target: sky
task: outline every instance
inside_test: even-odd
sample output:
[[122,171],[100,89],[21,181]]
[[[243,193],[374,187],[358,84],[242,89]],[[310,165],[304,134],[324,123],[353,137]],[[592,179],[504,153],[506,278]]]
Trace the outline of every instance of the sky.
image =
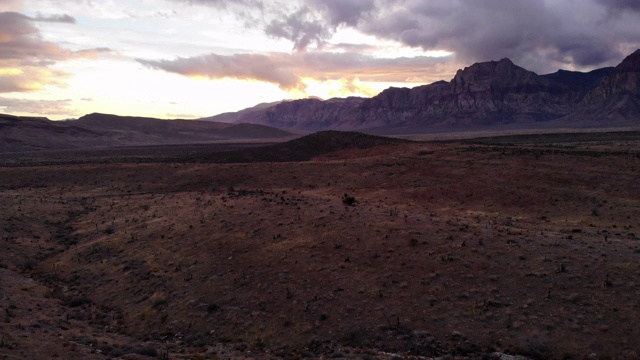
[[640,1],[632,0],[205,0],[0,0],[0,113],[28,116],[44,116],[54,120],[73,118],[95,112],[122,115],[193,119],[247,108],[259,103],[310,97],[373,96],[388,87],[412,87],[453,78],[457,70],[478,62],[509,58],[516,64],[541,75],[562,69],[584,71],[617,64],[640,46]]

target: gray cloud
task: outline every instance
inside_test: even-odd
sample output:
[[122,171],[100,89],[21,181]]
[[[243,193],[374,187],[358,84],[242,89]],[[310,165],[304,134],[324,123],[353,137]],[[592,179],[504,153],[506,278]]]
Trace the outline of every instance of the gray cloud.
[[265,33],[273,37],[277,37],[291,40],[294,44],[294,50],[304,50],[309,46],[313,44],[321,46],[330,36],[333,32],[322,21],[316,17],[314,13],[307,8],[303,8],[294,13],[287,16],[282,19],[275,19],[265,26]]
[[[306,0],[298,2],[282,1],[244,0],[239,1],[217,0],[173,0],[173,1],[192,4],[206,5],[220,9],[234,11],[238,18],[246,20],[248,26],[261,26],[267,35],[277,38],[289,39],[294,45],[294,50],[305,50],[310,46],[322,47],[331,37],[339,26],[349,26],[354,27],[360,22],[361,18],[375,10],[375,0]],[[251,13],[256,10],[260,16]]]
[[603,6],[613,10],[625,10],[640,11],[640,3],[636,0],[597,0],[597,2]]
[[239,54],[226,56],[214,54],[188,58],[179,58],[172,60],[138,60],[141,64],[156,69],[193,77],[207,77],[213,79],[231,78],[236,79],[261,81],[275,84],[284,90],[305,90],[304,79],[311,78],[324,81],[345,79],[384,82],[431,82],[447,77],[452,77],[454,69],[447,65],[449,58],[431,58],[427,57],[384,59],[376,58],[356,53],[335,53],[314,51],[310,52],[257,54]]
[[203,5],[214,6],[224,8],[236,6],[245,6],[261,8],[264,5],[262,0],[175,0],[173,1],[192,4],[198,4]]
[[[246,0],[239,3],[243,9],[260,9],[263,20],[252,25],[264,28],[266,35],[291,40],[295,50],[301,51],[313,46],[324,47],[339,27],[351,27],[370,35],[426,50],[444,50],[454,52],[457,60],[462,63],[493,60],[508,57],[520,65],[541,73],[563,68],[585,69],[615,64],[631,49],[640,48],[640,32],[636,31],[640,19],[640,2],[636,0],[530,0],[524,1],[502,0],[315,0],[300,0],[296,3],[271,1]],[[229,1],[215,0],[191,0],[190,2],[229,8]]]
[[28,18],[34,21],[45,22],[64,23],[75,24],[76,22],[75,18],[74,18],[69,15],[65,14],[60,14],[62,15],[53,15],[49,16],[37,15],[39,16]]
[[592,67],[619,61],[623,56],[621,42],[631,42],[640,45],[640,33],[632,39],[623,37],[624,29],[617,29],[608,22],[605,10],[587,1],[577,3],[536,0],[522,1],[498,0],[465,0],[421,2],[408,0],[400,2],[393,11],[381,13],[361,26],[360,30],[378,37],[392,39],[410,46],[431,50],[441,49],[454,52],[460,62],[484,61],[508,57],[523,66],[539,72],[553,71],[559,67]]
[[376,5],[374,0],[353,0],[349,1],[339,0],[307,0],[306,3],[310,6],[323,13],[325,17],[331,25],[335,26],[346,25],[354,27],[357,26],[360,20],[375,10]]
[[45,115],[45,116],[60,115],[66,116],[73,115],[77,115],[77,112],[71,110],[71,100],[67,99],[63,100],[31,100],[0,97],[0,106],[1,112],[8,113],[25,113]]
[[[33,19],[20,13],[12,12],[0,12],[0,93],[19,92],[25,92],[41,90],[48,85],[64,86],[64,80],[69,74],[51,67],[55,62],[76,58],[91,58],[111,51],[103,48],[95,49],[88,49],[75,52],[65,49],[54,43],[44,40],[41,36],[39,31],[32,23]],[[68,22],[68,18],[64,17],[46,21]]]
[[294,50],[305,50],[313,44],[319,48],[323,47],[340,26],[357,27],[363,18],[375,10],[375,2],[371,0],[354,0],[350,1],[336,0],[306,0],[295,11],[279,15],[264,27],[266,33],[271,36],[292,41],[294,45]]
[[245,80],[257,80],[277,84],[284,89],[294,88],[298,82],[298,78],[287,70],[287,61],[286,56],[254,54],[239,54],[227,56],[214,54],[171,60],[161,60],[157,61],[138,59],[140,63],[149,67],[192,77],[207,77],[213,79],[231,78]]

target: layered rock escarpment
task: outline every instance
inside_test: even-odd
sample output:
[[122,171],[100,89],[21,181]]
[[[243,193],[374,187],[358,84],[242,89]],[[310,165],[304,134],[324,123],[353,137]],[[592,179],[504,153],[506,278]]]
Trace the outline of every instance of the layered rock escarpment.
[[616,67],[582,98],[576,110],[566,117],[573,122],[587,121],[594,122],[600,122],[603,126],[610,125],[640,125],[640,50],[637,50]]
[[514,124],[523,126],[534,125],[538,127],[545,122],[553,121],[556,126],[564,121],[575,125],[577,120],[593,125],[604,116],[640,122],[640,89],[640,49],[614,68],[604,68],[585,73],[560,70],[555,73],[542,76],[513,64],[509,59],[474,64],[459,71],[450,82],[441,81],[412,89],[404,88],[390,88],[369,99],[355,98],[322,100],[310,99],[285,102],[264,110],[248,113],[237,121],[262,124],[287,129],[300,129],[314,131],[330,129],[347,130],[388,129],[475,128]]

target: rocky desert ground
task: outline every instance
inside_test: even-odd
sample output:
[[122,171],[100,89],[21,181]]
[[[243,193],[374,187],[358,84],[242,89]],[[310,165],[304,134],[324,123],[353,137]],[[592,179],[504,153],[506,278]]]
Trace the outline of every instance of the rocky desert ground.
[[[108,153],[83,159],[83,153],[2,157],[0,181],[0,359],[236,359],[240,358],[459,359],[631,359],[640,357],[640,181],[640,132],[565,134],[434,142],[375,142],[355,148],[345,144],[321,153],[279,160],[280,153],[234,162],[204,146],[173,156],[177,148],[130,149],[131,154],[108,159]],[[317,134],[297,141],[317,142]],[[252,148],[264,154],[275,148]]]

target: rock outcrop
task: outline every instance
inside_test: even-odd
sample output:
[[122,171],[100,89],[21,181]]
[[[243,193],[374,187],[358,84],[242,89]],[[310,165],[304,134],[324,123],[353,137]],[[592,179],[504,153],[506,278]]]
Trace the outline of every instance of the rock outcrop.
[[415,124],[428,127],[435,125],[448,127],[471,126],[480,126],[521,122],[531,122],[555,119],[565,114],[568,110],[568,105],[576,95],[566,86],[553,82],[515,65],[508,58],[503,60],[475,64],[458,72],[448,86],[440,86],[436,89],[437,93],[425,102],[424,110],[417,113],[414,117]]

